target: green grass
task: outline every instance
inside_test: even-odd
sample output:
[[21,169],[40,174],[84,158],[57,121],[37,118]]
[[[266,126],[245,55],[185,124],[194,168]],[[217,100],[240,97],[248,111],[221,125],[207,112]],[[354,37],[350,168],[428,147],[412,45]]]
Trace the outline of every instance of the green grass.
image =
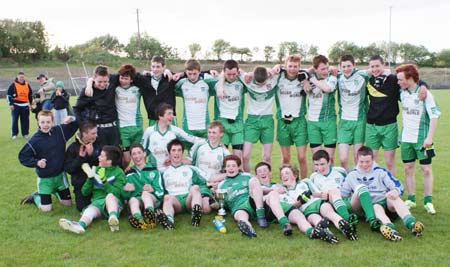
[[[433,91],[444,115],[440,118],[435,140],[437,156],[433,162],[435,180],[434,201],[438,213],[434,216],[427,215],[421,204],[413,211],[414,215],[426,225],[424,237],[419,238],[413,237],[400,221],[396,221],[399,231],[405,237],[403,241],[395,243],[384,240],[380,234],[371,232],[367,224],[361,222],[358,226],[360,240],[356,241],[348,241],[334,229],[341,241],[338,245],[332,245],[316,240],[308,240],[305,235],[296,230],[291,238],[284,237],[278,224],[264,230],[256,228],[259,238],[251,239],[242,236],[229,215],[227,219],[228,234],[220,234],[213,228],[212,215],[203,217],[201,228],[193,229],[190,225],[190,215],[181,215],[176,217],[176,230],[169,232],[159,227],[153,230],[139,231],[131,228],[122,213],[120,233],[111,233],[105,220],[96,220],[83,236],[65,232],[58,227],[58,219],[64,217],[76,220],[80,214],[73,208],[64,208],[54,199],[54,210],[49,213],[42,213],[33,205],[20,206],[19,202],[22,197],[36,190],[36,176],[33,169],[21,166],[17,159],[17,153],[26,141],[20,137],[13,142],[10,138],[10,111],[3,100],[0,105],[0,143],[3,153],[1,158],[0,199],[0,238],[1,242],[0,257],[0,266],[183,266],[326,266],[450,266],[448,254],[450,247],[448,239],[448,223],[450,219],[450,187],[447,179],[449,172],[450,144],[444,140],[450,129],[450,120],[447,115],[450,111],[450,91]],[[278,181],[278,168],[280,164],[279,147],[275,144],[273,153],[274,177]],[[418,167],[416,171],[418,201],[422,200],[423,194],[422,179]],[[261,156],[261,145],[256,145],[252,155],[253,165]],[[397,152],[397,170],[399,178],[403,181],[403,168]],[[35,129],[36,125],[33,120],[31,129]]]

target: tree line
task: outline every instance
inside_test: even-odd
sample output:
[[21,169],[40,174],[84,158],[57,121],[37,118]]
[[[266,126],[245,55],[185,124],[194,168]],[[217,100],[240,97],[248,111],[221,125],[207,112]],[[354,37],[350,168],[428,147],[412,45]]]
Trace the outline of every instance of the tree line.
[[[108,34],[94,38],[82,44],[66,47],[58,47],[50,49],[48,37],[43,23],[39,21],[33,22],[4,19],[0,21],[0,57],[18,62],[41,60],[60,60],[64,62],[78,62],[82,61],[95,64],[117,62],[124,57],[147,60],[156,55],[162,56],[168,59],[181,59],[178,49],[164,43],[146,33],[132,35],[126,45],[119,42],[118,37]],[[379,54],[392,64],[413,61],[421,66],[438,67],[450,67],[450,49],[444,49],[439,52],[432,52],[422,45],[416,45],[408,43],[382,42],[361,46],[349,41],[337,41],[328,50],[328,58],[333,62],[338,62],[340,56],[346,54],[352,54],[359,63],[367,63],[372,55]],[[211,49],[206,49],[197,43],[191,43],[188,47],[189,57],[207,60],[221,60],[225,55],[240,61],[254,61],[254,56],[260,52],[259,47],[237,47],[223,39],[217,39],[212,44]],[[312,57],[318,54],[318,46],[311,44],[293,41],[284,41],[279,43],[277,47],[268,45],[263,48],[262,53],[266,62],[282,62],[285,57],[290,54],[301,54],[305,61],[311,61]]]

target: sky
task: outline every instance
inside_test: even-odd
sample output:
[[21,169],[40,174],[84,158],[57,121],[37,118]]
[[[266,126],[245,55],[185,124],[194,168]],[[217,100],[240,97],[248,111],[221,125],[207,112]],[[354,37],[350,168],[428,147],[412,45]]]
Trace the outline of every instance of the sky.
[[136,8],[140,15],[139,21],[141,33],[145,32],[165,44],[177,48],[181,57],[188,57],[188,45],[195,42],[202,46],[201,54],[210,49],[215,39],[223,39],[238,47],[259,47],[260,52],[267,44],[277,49],[279,42],[290,41],[319,46],[319,53],[326,54],[333,43],[344,40],[363,46],[376,42],[389,41],[389,21],[391,9],[391,41],[399,43],[410,43],[423,46],[436,53],[445,48],[450,49],[450,0],[380,0],[376,1],[358,0],[339,1],[331,0],[296,1],[292,0],[259,0],[255,1],[241,0],[218,1],[214,0],[172,0],[168,1],[138,0],[131,1],[103,0],[50,1],[46,0],[22,0],[16,3],[9,1],[0,8],[0,19],[19,19],[25,21],[41,21],[45,26],[51,46],[70,46],[83,43],[95,37],[110,34],[117,37],[121,43],[127,44],[133,33],[137,32]]

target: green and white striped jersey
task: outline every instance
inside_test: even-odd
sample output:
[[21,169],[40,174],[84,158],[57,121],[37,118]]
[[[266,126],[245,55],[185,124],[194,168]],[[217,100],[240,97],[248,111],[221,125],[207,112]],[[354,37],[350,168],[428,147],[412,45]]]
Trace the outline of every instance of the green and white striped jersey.
[[177,138],[178,139],[192,143],[200,142],[202,139],[196,137],[188,134],[181,129],[173,125],[169,125],[167,129],[164,133],[161,133],[158,128],[158,124],[148,127],[144,133],[143,137],[141,142],[146,152],[147,156],[147,161],[152,163],[153,165],[157,167],[159,171],[163,171],[166,168],[163,164],[168,158],[167,144],[171,141]]
[[193,165],[197,167],[201,170],[206,173],[206,180],[208,180],[214,175],[219,173],[222,169],[223,161],[224,157],[230,154],[228,150],[220,144],[216,147],[212,147],[209,141],[206,140],[201,142],[196,143],[190,150],[189,157]]
[[315,185],[319,191],[324,192],[328,192],[328,191],[333,189],[340,188],[340,185],[345,177],[346,177],[346,172],[344,168],[340,167],[336,167],[330,166],[330,170],[328,174],[327,175],[323,175],[318,172],[313,172],[310,178],[311,183]]
[[166,170],[162,173],[162,177],[164,185],[164,189],[168,194],[173,196],[178,195],[188,194],[190,189],[192,185],[197,185],[202,186],[206,184],[206,181],[199,170],[195,167],[190,165],[185,165],[183,164],[179,166],[174,166],[172,165],[168,166]]
[[337,84],[337,78],[329,74],[326,79],[322,79],[313,74],[317,80],[322,80],[326,82],[328,86],[332,87],[332,91],[328,93],[323,92],[322,90],[311,83],[312,91],[308,93],[308,108],[307,117],[308,121],[318,122],[329,121],[336,121],[335,92]]
[[419,100],[418,95],[419,86],[417,86],[416,90],[412,92],[408,90],[401,90],[400,97],[402,108],[402,114],[403,126],[401,138],[401,142],[416,143],[423,143],[429,131],[430,119],[439,118],[441,112],[434,99],[433,95],[428,90],[425,100]]
[[247,100],[247,111],[248,115],[255,115],[259,116],[264,115],[273,115],[273,101],[276,93],[278,82],[280,75],[277,75],[269,79],[268,79],[264,85],[260,85],[256,84],[254,80],[250,83],[246,83],[245,86],[247,90],[248,95]]
[[[282,194],[279,195],[279,198],[280,202],[284,202],[292,205],[297,202],[300,195],[308,191],[315,192],[319,191],[318,190],[311,182],[309,179],[302,179],[295,184],[294,188],[288,189],[287,189],[286,193]],[[302,212],[306,210],[306,208],[317,201],[321,201],[321,198],[319,198],[311,197],[309,201],[308,202],[301,205],[300,209]]]
[[302,95],[303,88],[303,84],[296,77],[291,80],[286,76],[286,72],[282,72],[278,81],[278,89],[276,93],[277,113],[277,118],[280,119],[284,118],[286,116],[290,117],[291,116],[295,118],[304,116],[306,112],[306,99],[304,94]]
[[357,121],[362,120],[366,118],[367,108],[368,106],[366,94],[366,87],[370,77],[365,71],[361,71],[355,68],[352,73],[349,77],[347,77],[341,73],[339,73],[337,78],[338,82],[338,87],[339,105],[340,109],[339,113],[340,115],[340,119],[353,121]]
[[142,117],[140,109],[140,99],[141,95],[139,87],[133,86],[126,89],[118,86],[115,91],[115,101],[116,107],[118,114],[118,122],[120,127],[137,126],[142,127]]
[[184,115],[183,113],[183,129],[188,130],[206,130],[209,123],[208,101],[210,96],[214,94],[213,87],[215,83],[214,80],[205,80],[200,78],[194,83],[188,79],[184,78],[177,82],[176,87],[176,95],[183,98]]
[[[224,91],[225,95],[222,99],[218,97],[215,98],[215,118],[221,118],[230,119],[238,121],[243,121],[244,96],[245,90],[243,82],[239,78],[232,82],[225,81],[224,86]],[[214,88],[217,89],[217,82]]]

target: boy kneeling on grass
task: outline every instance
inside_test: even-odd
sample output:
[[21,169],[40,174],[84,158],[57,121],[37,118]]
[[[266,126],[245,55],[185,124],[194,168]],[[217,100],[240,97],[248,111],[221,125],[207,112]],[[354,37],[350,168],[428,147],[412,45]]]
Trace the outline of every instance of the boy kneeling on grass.
[[102,216],[108,219],[108,224],[112,232],[119,230],[119,222],[118,218],[122,208],[121,192],[125,184],[125,175],[123,171],[120,167],[122,162],[121,150],[114,146],[104,146],[98,158],[100,166],[91,168],[88,164],[82,166],[83,172],[84,170],[88,177],[82,188],[82,194],[86,196],[92,194],[91,203],[87,208],[83,210],[81,218],[78,222],[69,220],[64,218],[60,219],[59,224],[63,229],[79,234],[84,233],[86,228],[93,220]]

